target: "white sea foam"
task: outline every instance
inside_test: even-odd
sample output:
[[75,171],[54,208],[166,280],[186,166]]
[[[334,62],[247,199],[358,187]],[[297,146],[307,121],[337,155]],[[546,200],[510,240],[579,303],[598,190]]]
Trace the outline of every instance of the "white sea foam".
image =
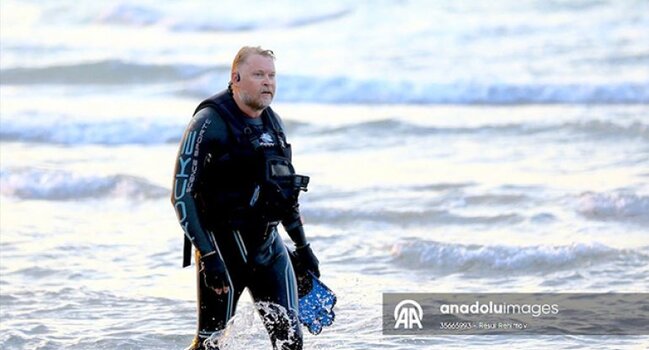
[[[287,310],[280,305],[268,302],[260,301],[251,305],[243,302],[237,313],[229,320],[224,331],[216,333],[205,341],[206,345],[214,347],[217,346],[223,350],[234,350],[239,349],[244,345],[249,346],[262,347],[271,346],[267,336],[260,337],[260,335],[266,332],[258,318],[258,314],[263,318],[267,318],[278,323],[282,322],[287,323],[291,322]],[[285,338],[277,340],[277,347],[282,348],[282,344],[286,343],[290,345],[289,339],[294,336],[291,328]]]
[[1,192],[3,196],[25,199],[58,200],[76,200],[105,197],[121,197],[135,199],[158,198],[169,195],[169,190],[153,184],[142,178],[136,176],[120,174],[112,175],[85,175],[68,171],[30,168],[23,168],[19,169],[1,169],[0,174]]
[[501,273],[515,274],[540,273],[545,273],[572,268],[581,268],[615,259],[627,253],[598,243],[577,243],[569,245],[557,246],[542,245],[536,246],[482,245],[471,245],[455,244],[432,241],[412,240],[403,240],[393,244],[391,253],[396,262],[411,268],[422,269],[436,273],[462,273],[471,274],[478,273],[486,275]]
[[69,145],[90,144],[119,145],[124,144],[159,144],[179,141],[183,130],[189,119],[176,123],[161,121],[142,120],[137,118],[118,120],[120,119],[102,121],[80,120],[69,120],[72,118],[58,117],[49,118],[45,117],[38,118],[28,117],[3,120],[0,132],[0,140],[7,141],[22,141],[38,143],[71,144]]
[[599,193],[590,192],[579,195],[578,208],[578,212],[585,216],[593,219],[606,220],[632,220],[636,221],[649,222],[649,196],[621,192]]
[[[288,85],[279,97],[280,100],[295,101],[311,101],[335,103],[409,103],[432,104],[526,104],[549,103],[649,103],[649,83],[624,82],[607,84],[580,83],[558,84],[528,83],[530,84],[502,83],[448,82],[380,81],[349,80],[345,78],[322,80],[310,85],[310,89],[301,89],[304,84],[292,81],[301,78],[288,78]],[[307,81],[313,79],[303,78]]]

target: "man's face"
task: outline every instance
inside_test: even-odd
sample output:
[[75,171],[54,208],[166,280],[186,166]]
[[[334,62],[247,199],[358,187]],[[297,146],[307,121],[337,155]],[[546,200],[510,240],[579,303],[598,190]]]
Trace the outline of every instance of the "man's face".
[[254,54],[247,58],[247,60],[239,66],[239,72],[240,79],[238,82],[234,79],[241,101],[253,110],[261,111],[270,105],[274,96],[276,87],[275,78],[275,68],[273,59],[269,57]]

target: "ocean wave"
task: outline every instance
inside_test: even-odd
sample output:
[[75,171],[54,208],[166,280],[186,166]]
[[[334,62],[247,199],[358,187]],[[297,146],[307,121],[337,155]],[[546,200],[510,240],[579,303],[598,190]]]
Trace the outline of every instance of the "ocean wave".
[[[594,120],[551,123],[539,123],[529,122],[497,124],[489,124],[461,127],[426,125],[412,123],[395,117],[348,124],[343,126],[322,126],[288,119],[284,120],[288,132],[292,134],[311,135],[318,137],[334,137],[342,135],[349,139],[362,140],[356,143],[356,147],[368,147],[375,143],[380,146],[388,142],[398,142],[394,135],[413,137],[426,137],[432,135],[448,136],[461,135],[492,135],[496,137],[522,137],[540,134],[562,135],[568,132],[572,135],[580,135],[598,140],[605,139],[627,139],[637,138],[649,141],[649,125],[638,121],[627,123]],[[190,116],[176,121],[166,120],[147,120],[135,117],[126,119],[92,121],[90,117],[83,119],[76,117],[63,115],[53,116],[42,115],[38,112],[26,111],[2,120],[0,131],[0,141],[46,143],[71,145],[86,144],[117,145],[131,144],[152,145],[171,143],[177,143],[182,135]],[[334,147],[350,146],[343,142],[330,144]]]
[[303,84],[286,84],[290,87],[283,92],[287,96],[277,95],[290,101],[311,101],[335,103],[395,103],[418,104],[522,104],[579,103],[649,103],[649,83],[571,84],[547,84],[537,83],[519,84],[497,83],[428,83],[398,82],[394,83],[377,81],[339,81],[332,79],[312,89],[289,89]]
[[567,123],[561,126],[576,132],[599,138],[606,137],[636,138],[649,140],[649,124],[636,121],[623,125],[619,123],[611,121],[592,120],[581,122]]
[[[134,144],[143,145],[175,144],[179,142],[183,132],[192,115],[187,114],[184,119],[180,117],[177,122],[157,120],[146,120],[139,118],[135,118],[116,120],[104,120],[92,122],[90,116],[85,120],[81,120],[68,116],[56,116],[52,117],[41,115],[35,112],[25,112],[10,119],[3,119],[0,131],[0,141],[72,145],[96,144],[113,146]],[[308,125],[303,123],[285,120],[285,126],[288,131]]]
[[336,9],[322,13],[307,13],[301,14],[295,17],[286,16],[271,18],[245,19],[234,20],[224,17],[217,21],[212,18],[202,18],[197,20],[187,21],[178,21],[172,20],[167,22],[166,26],[175,31],[241,31],[265,29],[286,28],[288,29],[298,27],[312,25],[329,21],[336,20],[349,14],[351,11],[347,9]]
[[[603,83],[574,82],[570,83],[548,83],[531,81],[522,83],[457,81],[439,82],[424,79],[402,80],[338,77],[301,76],[288,74],[279,76],[280,84],[276,101],[296,103],[303,102],[357,104],[475,104],[498,105],[525,104],[649,104],[649,82],[635,81],[614,81]],[[225,87],[228,79],[229,66],[209,66],[185,64],[129,62],[118,59],[109,59],[95,62],[73,62],[66,64],[59,63],[46,66],[4,68],[1,72],[3,85],[24,85],[47,84],[74,85],[135,85],[159,83],[175,83],[180,87],[170,89],[178,95],[200,99],[213,94],[220,86]]]
[[581,214],[591,219],[598,220],[613,220],[630,221],[649,222],[649,196],[638,195],[633,193],[620,192],[602,193],[587,192],[580,195],[578,199],[577,211]]
[[465,245],[413,239],[408,241],[400,241],[392,245],[391,254],[395,262],[408,268],[421,269],[446,274],[458,273],[473,274],[516,273],[545,273],[567,269],[580,268],[624,258],[628,255],[633,255],[644,261],[649,261],[649,257],[637,252],[612,248],[602,244],[595,243],[591,244],[579,243],[561,246],[530,246],[524,247],[500,245],[487,246],[483,245]]
[[48,84],[79,85],[83,84],[94,85],[143,84],[180,81],[194,78],[210,71],[228,69],[223,67],[213,67],[209,68],[183,64],[179,65],[165,64],[151,64],[128,62],[117,59],[110,59],[91,62],[80,62],[65,64],[53,64],[48,66],[26,67],[14,67],[1,70],[3,85],[11,85]]
[[324,127],[318,130],[310,129],[314,134],[323,135],[349,134],[378,137],[383,136],[388,137],[396,134],[412,136],[448,135],[492,134],[498,136],[526,136],[540,134],[551,134],[556,135],[561,132],[569,131],[573,135],[578,134],[599,139],[606,138],[621,138],[625,139],[636,138],[649,140],[649,125],[638,121],[627,123],[597,120],[581,121],[571,121],[559,123],[541,123],[529,122],[494,124],[486,124],[473,126],[459,127],[421,125],[393,118],[367,121],[342,126],[330,127]]
[[[310,6],[299,7],[291,6],[292,11],[286,11],[281,4],[276,4],[272,7],[266,7],[262,9],[257,6],[252,7],[243,13],[239,10],[246,6],[239,1],[234,3],[220,2],[218,11],[210,11],[196,12],[196,4],[174,3],[153,3],[149,5],[140,4],[136,5],[126,2],[117,2],[101,10],[98,15],[88,18],[90,22],[96,23],[138,26],[160,26],[173,31],[244,31],[275,28],[291,28],[315,24],[338,19],[351,12],[348,8],[329,4],[315,3]],[[258,11],[250,10],[256,8],[260,9]]]
[[0,141],[20,141],[40,143],[48,143],[74,145],[85,144],[119,145],[126,144],[151,144],[178,143],[188,120],[183,123],[177,123],[143,120],[135,118],[124,120],[102,121],[95,122],[70,120],[64,117],[49,118],[40,116],[36,118],[14,118],[10,120],[3,120],[0,132]]
[[121,174],[100,176],[101,175],[83,175],[68,171],[31,168],[20,168],[0,171],[0,193],[4,196],[22,199],[57,200],[79,200],[103,197],[143,199],[155,199],[164,197],[169,195],[169,189],[153,184],[145,179],[134,176]]
[[92,18],[92,22],[108,24],[117,24],[138,26],[151,25],[161,22],[165,17],[164,12],[153,7],[133,4],[122,2],[117,2],[101,10],[96,17]]
[[[277,95],[277,101],[290,102],[297,102],[379,104],[478,104],[495,105],[528,104],[649,104],[649,82],[623,81],[603,83],[550,83],[536,82],[518,83],[496,82],[435,82],[422,79],[401,81],[338,77],[314,77],[283,75],[278,79],[282,82]],[[215,86],[223,85],[221,74],[214,75],[210,73],[197,82],[191,84],[178,91],[181,94],[189,94],[193,96],[206,96],[213,92]]]
[[498,125],[494,124],[460,127],[421,125],[401,120],[395,117],[378,120],[365,121],[341,126],[331,127],[324,127],[316,130],[311,128],[311,132],[317,135],[330,136],[341,134],[361,135],[365,137],[370,136],[377,138],[377,142],[385,142],[385,139],[395,135],[412,136],[449,135],[492,134],[501,136],[514,135],[520,135],[522,136],[551,131],[555,131],[563,127],[563,125],[538,125],[519,123],[509,123]]
[[357,225],[361,222],[391,224],[401,227],[439,225],[512,225],[520,223],[524,221],[525,217],[516,213],[505,213],[490,215],[461,215],[452,213],[446,210],[437,210],[433,209],[405,211],[403,210],[378,210],[372,211],[318,208],[312,206],[304,209],[303,212],[310,222],[319,223],[336,226],[339,225]]

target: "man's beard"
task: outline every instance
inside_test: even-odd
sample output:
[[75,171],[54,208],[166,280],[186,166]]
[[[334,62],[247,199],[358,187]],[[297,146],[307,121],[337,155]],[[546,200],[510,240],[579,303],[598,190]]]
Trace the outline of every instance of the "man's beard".
[[252,109],[258,111],[260,111],[264,109],[269,106],[272,101],[272,96],[271,99],[267,104],[262,98],[255,98],[248,94],[240,91],[239,96],[243,103]]

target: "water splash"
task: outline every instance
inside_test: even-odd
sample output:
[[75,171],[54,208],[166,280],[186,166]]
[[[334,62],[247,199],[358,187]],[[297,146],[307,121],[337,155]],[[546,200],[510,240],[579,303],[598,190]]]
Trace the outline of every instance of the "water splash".
[[[228,322],[225,329],[221,332],[216,332],[212,336],[205,340],[204,345],[209,349],[214,349],[225,350],[252,349],[271,348],[270,341],[262,322],[257,321],[257,315],[261,316],[263,322],[275,325],[287,325],[296,322],[294,314],[282,306],[275,303],[261,301],[250,305],[244,305]],[[286,334],[277,335],[276,348],[278,349],[289,348],[292,339],[296,337],[295,330],[291,327],[281,327],[289,330]]]

